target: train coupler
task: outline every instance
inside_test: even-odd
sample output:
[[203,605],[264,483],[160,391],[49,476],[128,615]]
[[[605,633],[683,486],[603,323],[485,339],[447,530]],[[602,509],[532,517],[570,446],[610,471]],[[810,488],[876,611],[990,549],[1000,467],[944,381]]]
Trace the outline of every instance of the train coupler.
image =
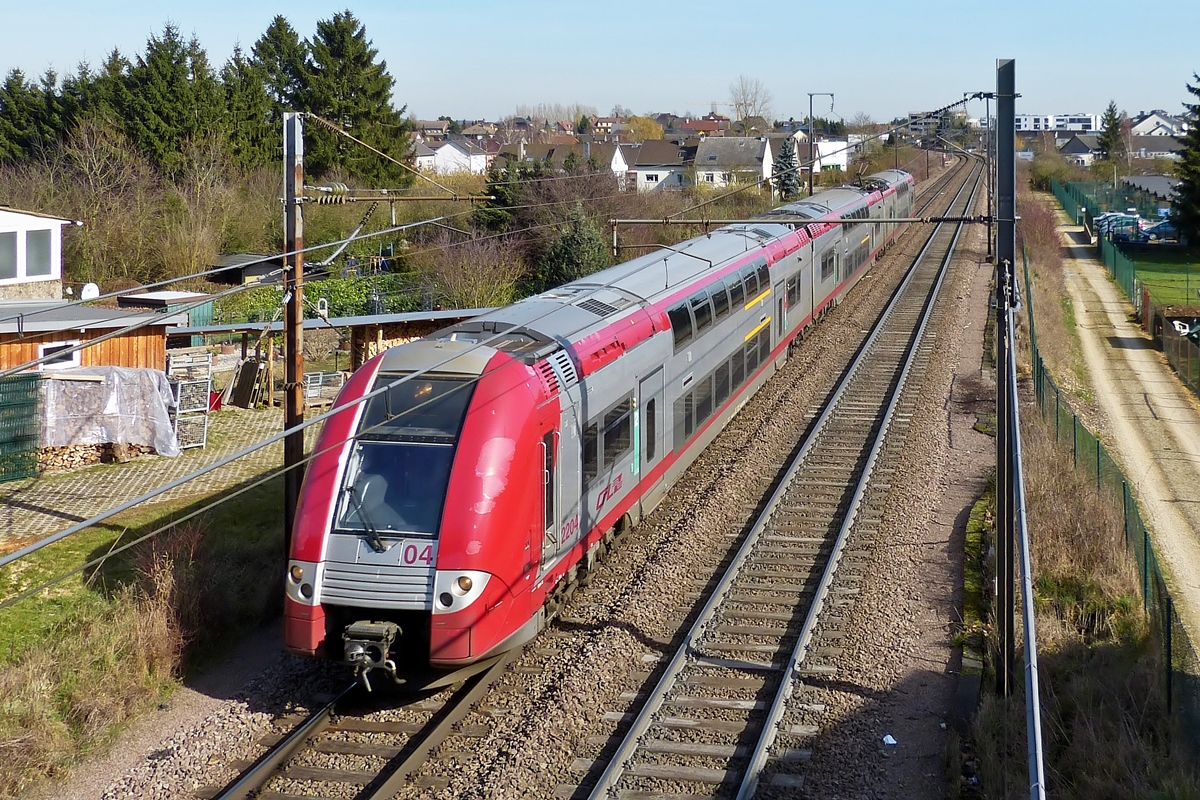
[[397,673],[396,663],[389,657],[392,645],[402,632],[398,625],[391,622],[360,621],[347,626],[343,634],[345,661],[355,667],[356,677],[368,692],[372,689],[367,673],[374,669],[381,669],[388,673],[396,684],[401,684],[405,682]]

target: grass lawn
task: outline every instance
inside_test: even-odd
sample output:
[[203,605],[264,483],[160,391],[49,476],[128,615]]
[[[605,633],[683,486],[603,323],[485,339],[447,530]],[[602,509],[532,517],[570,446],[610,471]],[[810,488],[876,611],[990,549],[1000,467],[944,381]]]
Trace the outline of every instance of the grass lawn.
[[[227,634],[244,625],[253,625],[262,620],[265,588],[282,582],[282,485],[278,477],[227,500],[199,517],[194,524],[203,530],[196,543],[187,545],[189,562],[204,563],[219,586],[210,587],[224,594],[231,603]],[[60,635],[63,624],[75,618],[95,616],[114,602],[120,588],[139,579],[149,548],[162,548],[171,535],[169,531],[146,544],[117,555],[100,566],[83,570],[39,593],[0,611],[0,664],[12,663],[30,650],[44,645],[48,638]],[[135,508],[104,523],[60,541],[0,571],[0,601],[79,567],[214,500],[192,499]]]
[[1161,306],[1166,305],[1193,306],[1200,305],[1200,297],[1196,294],[1200,286],[1200,255],[1193,251],[1166,250],[1162,252],[1138,252],[1131,256],[1135,262],[1138,279],[1148,288],[1155,303]]

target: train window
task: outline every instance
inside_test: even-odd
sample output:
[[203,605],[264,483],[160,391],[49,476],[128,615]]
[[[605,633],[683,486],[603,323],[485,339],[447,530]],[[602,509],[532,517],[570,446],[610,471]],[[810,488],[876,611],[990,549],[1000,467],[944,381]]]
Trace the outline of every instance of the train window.
[[685,437],[690,437],[695,430],[694,405],[694,396],[692,392],[688,392],[683,399],[683,418],[684,422],[683,426]]
[[766,291],[770,285],[770,275],[768,266],[766,262],[763,261],[758,264],[757,269],[760,293]]
[[740,310],[744,306],[745,298],[745,293],[744,284],[739,275],[734,275],[727,279],[727,286],[731,307],[736,310]]
[[607,470],[618,460],[630,450],[632,438],[632,400],[627,398],[606,413],[604,419],[603,446],[603,465]]
[[728,316],[730,306],[729,299],[725,286],[722,284],[718,284],[710,289],[715,316],[715,320],[718,322]]
[[760,363],[766,363],[770,357],[770,338],[768,334],[768,330],[765,329],[758,334],[759,344],[759,355]]
[[718,407],[728,399],[730,392],[730,372],[728,363],[721,363],[715,372],[716,404]]
[[821,280],[824,281],[833,276],[836,270],[836,263],[837,255],[835,250],[828,250],[822,258],[821,271]]
[[691,316],[686,305],[678,305],[668,310],[668,316],[671,322],[674,338],[674,345],[676,350],[685,346],[691,341],[693,336]]
[[707,292],[702,293],[694,296],[689,300],[695,323],[695,328],[697,337],[710,327],[712,323],[712,310]]
[[582,446],[583,454],[583,477],[585,486],[590,484],[596,478],[599,473],[598,424],[592,423],[585,429]]
[[798,275],[793,275],[787,279],[787,299],[789,308],[793,308],[797,305],[799,298],[799,279]]
[[449,442],[456,437],[461,427],[475,383],[469,379],[419,377],[400,380],[406,376],[400,373],[382,373],[376,381],[375,388],[388,386],[386,391],[368,400],[357,434],[362,439],[384,438],[390,441],[398,438],[406,441]]
[[731,375],[732,385],[739,389],[745,378],[745,372],[744,355],[743,351],[739,350],[733,354],[731,361]]
[[435,444],[421,442],[364,440],[356,445],[341,496],[335,527],[346,530],[366,531],[374,534],[397,533],[437,535],[455,450],[451,443]]
[[695,400],[695,414],[697,427],[710,417],[713,411],[713,395],[712,376],[709,375],[700,380],[694,390]]
[[656,398],[652,398],[645,404],[645,461],[650,464],[655,459],[657,418],[656,417]]
[[757,339],[753,339],[745,345],[745,360],[746,376],[748,380],[757,368],[759,363],[757,343]]
[[758,297],[759,293],[758,277],[756,271],[752,268],[743,270],[742,275],[745,288],[745,299],[747,305],[751,303]]

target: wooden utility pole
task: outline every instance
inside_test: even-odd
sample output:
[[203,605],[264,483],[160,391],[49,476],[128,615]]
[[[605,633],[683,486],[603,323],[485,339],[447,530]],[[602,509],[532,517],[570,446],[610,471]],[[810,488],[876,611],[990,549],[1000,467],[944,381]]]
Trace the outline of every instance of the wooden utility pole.
[[[285,383],[284,388],[285,430],[291,430],[304,421],[302,333],[304,313],[303,298],[303,225],[302,201],[304,180],[303,157],[303,125],[301,113],[290,112],[283,114],[284,157],[284,215],[285,250],[284,277],[284,337]],[[288,434],[284,441],[285,486],[284,504],[285,542],[289,549],[303,474],[304,432],[298,429]]]

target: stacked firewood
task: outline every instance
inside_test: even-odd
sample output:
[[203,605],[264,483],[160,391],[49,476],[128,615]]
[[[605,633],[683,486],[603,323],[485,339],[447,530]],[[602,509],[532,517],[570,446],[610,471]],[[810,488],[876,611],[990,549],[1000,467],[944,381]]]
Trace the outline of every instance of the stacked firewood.
[[38,452],[38,466],[41,473],[66,471],[102,463],[124,463],[141,456],[150,455],[156,453],[153,447],[142,445],[118,443],[102,443],[40,448]]

